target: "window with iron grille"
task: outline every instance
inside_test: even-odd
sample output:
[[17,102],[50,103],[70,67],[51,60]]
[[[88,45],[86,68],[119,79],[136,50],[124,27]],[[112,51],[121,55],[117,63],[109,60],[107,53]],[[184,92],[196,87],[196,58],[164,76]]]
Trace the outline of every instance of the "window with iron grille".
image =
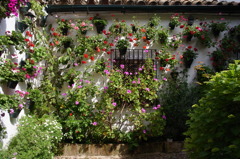
[[[123,70],[124,72],[128,72],[134,74],[138,72],[140,67],[141,68],[144,65],[146,60],[149,59],[149,58],[155,60],[153,61],[155,66],[157,68],[158,63],[156,59],[155,61],[156,51],[158,50],[154,49],[150,49],[146,50],[142,49],[128,49],[126,53],[127,54],[121,55],[118,49],[115,49],[113,53],[111,54],[112,66],[112,67],[119,68],[120,68],[120,65],[124,65],[124,69]],[[157,78],[158,76],[158,72],[156,68],[156,72]]]

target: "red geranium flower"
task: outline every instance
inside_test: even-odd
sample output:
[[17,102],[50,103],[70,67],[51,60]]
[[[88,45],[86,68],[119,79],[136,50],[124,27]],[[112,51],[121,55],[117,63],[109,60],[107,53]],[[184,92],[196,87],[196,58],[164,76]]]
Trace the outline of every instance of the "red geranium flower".
[[88,58],[88,54],[84,54],[84,57],[87,58]]
[[82,64],[86,64],[87,62],[86,61],[82,61]]

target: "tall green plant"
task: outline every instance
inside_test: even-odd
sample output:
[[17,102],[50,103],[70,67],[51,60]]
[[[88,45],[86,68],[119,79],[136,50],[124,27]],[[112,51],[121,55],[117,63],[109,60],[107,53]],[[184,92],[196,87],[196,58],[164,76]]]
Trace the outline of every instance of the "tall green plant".
[[186,134],[188,137],[186,140],[186,149],[192,158],[204,159],[208,158],[215,159],[225,158],[232,159],[240,158],[240,154],[239,150],[240,146],[240,140],[239,136],[240,130],[239,124],[240,124],[240,82],[240,61],[235,61],[235,64],[230,64],[229,69],[216,74],[208,83],[205,91],[206,95],[202,97],[198,104],[194,105],[193,111],[189,114],[190,120],[187,121],[189,128]]

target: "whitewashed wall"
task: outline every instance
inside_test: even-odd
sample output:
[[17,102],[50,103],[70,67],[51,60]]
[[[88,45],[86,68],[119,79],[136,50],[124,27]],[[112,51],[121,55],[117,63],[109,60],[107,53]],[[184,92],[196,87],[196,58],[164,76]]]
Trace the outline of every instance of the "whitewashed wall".
[[[197,39],[193,39],[191,42],[187,43],[183,46],[172,52],[179,58],[183,49],[184,48],[190,45],[199,49],[198,53],[199,53],[198,57],[194,61],[191,68],[188,71],[189,76],[188,79],[188,83],[193,82],[196,72],[193,67],[199,63],[197,62],[202,62],[208,65],[212,64],[208,55],[216,48],[208,48],[204,47],[199,43]],[[130,25],[132,22],[132,17],[136,15],[136,20],[138,20],[140,25],[144,25],[154,14],[146,13],[127,13],[125,14],[121,13],[117,13],[103,12],[99,13],[100,17],[108,20],[108,26],[105,28],[107,29],[112,25],[113,19],[117,18],[120,20],[124,20]],[[226,18],[225,22],[229,22],[229,26],[234,26],[240,24],[239,15],[233,15],[211,14],[192,14],[196,20],[195,19],[195,24],[200,22],[200,20],[205,20],[209,21],[214,20],[218,20],[221,18]],[[10,119],[8,112],[1,110],[1,112],[5,113],[5,117],[0,117],[3,122],[7,128],[7,138],[2,141],[5,148],[10,139],[17,133],[16,128],[17,128],[18,120],[25,114],[23,109],[18,118],[14,119]],[[56,26],[56,18],[60,18],[76,20],[81,19],[88,19],[89,17],[93,17],[96,13],[60,13],[58,14],[49,15],[47,20],[47,24],[53,24],[53,26]],[[12,18],[3,19],[0,24],[0,35],[4,35],[5,31],[15,30],[15,22],[18,17],[14,17]],[[158,14],[161,18],[161,25],[168,28],[169,18],[173,14]],[[14,90],[9,89],[2,85],[1,85],[0,89],[0,93],[13,94]],[[15,90],[26,90],[26,86],[24,83],[20,83]],[[174,35],[182,31],[178,26],[169,34]],[[154,44],[148,49],[160,49],[160,46],[158,44]],[[96,35],[96,29],[87,33],[87,35]],[[141,43],[136,49],[141,49],[146,43]],[[212,37],[214,40],[220,40],[223,36],[224,33],[220,33],[222,34],[216,39]],[[23,53],[23,55],[19,55],[18,62],[23,58],[25,58]],[[98,56],[103,56],[109,59],[109,55],[103,53],[103,54]],[[101,84],[106,83],[103,81],[97,81]],[[186,14],[184,16],[188,18],[189,14]],[[114,17],[110,16],[114,13]],[[179,66],[180,69],[184,66]],[[74,34],[73,31],[70,36]]]
[[[6,128],[7,134],[5,139],[3,139],[3,148],[5,148],[10,139],[17,133],[17,127],[18,121],[21,117],[25,115],[24,108],[20,113],[18,117],[19,118],[10,118],[8,111],[4,110],[0,110],[0,113],[5,115],[4,117],[0,116],[0,119],[4,124]],[[5,35],[5,31],[11,31],[16,30],[15,25],[16,27],[16,21],[20,18],[18,17],[12,17],[10,18],[2,19],[0,23],[0,35]],[[15,94],[13,93],[17,90],[26,90],[26,85],[22,82],[17,85],[16,89],[11,89],[6,87],[5,85],[1,84],[0,91],[1,94],[9,94],[7,95]],[[19,62],[18,63],[23,59],[26,57],[25,56],[24,54],[20,55],[17,50],[16,50],[12,47],[8,50],[10,50],[11,54],[16,54],[18,55],[17,58],[11,59],[15,62]],[[4,55],[4,53],[1,57],[7,58],[11,58],[11,56],[9,55]]]

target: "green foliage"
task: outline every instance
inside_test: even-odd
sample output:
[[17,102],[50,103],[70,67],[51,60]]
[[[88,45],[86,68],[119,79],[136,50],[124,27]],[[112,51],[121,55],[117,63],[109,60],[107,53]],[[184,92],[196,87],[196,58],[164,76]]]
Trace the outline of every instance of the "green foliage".
[[130,46],[130,42],[126,39],[122,39],[118,40],[118,41],[116,45],[117,48],[119,49],[128,48]]
[[105,142],[126,142],[135,145],[141,141],[146,140],[149,138],[154,137],[161,135],[163,130],[165,121],[161,117],[163,114],[162,110],[160,106],[156,106],[157,94],[156,94],[159,87],[162,82],[154,78],[155,76],[151,60],[148,60],[145,65],[140,68],[136,76],[135,73],[125,72],[124,71],[123,65],[121,65],[122,70],[115,69],[110,71],[109,74],[110,81],[104,89],[99,102],[96,103],[96,107],[97,111],[96,115],[98,124],[95,129],[94,134],[98,141]]
[[161,43],[159,44],[167,44],[169,35],[168,30],[161,28],[159,29],[158,29],[157,33],[159,42]]
[[49,159],[53,157],[57,147],[58,142],[60,142],[62,137],[61,129],[62,129],[61,125],[52,117],[48,116],[44,116],[43,118],[37,118],[34,116],[27,116],[22,118],[21,117],[20,122],[18,128],[18,134],[12,138],[9,145],[7,150],[3,150],[0,153],[3,158],[11,158],[15,157],[19,159],[32,159],[34,158]]
[[239,150],[240,144],[239,136],[240,130],[239,126],[240,122],[239,115],[240,117],[240,111],[239,107],[240,103],[240,66],[239,61],[235,61],[235,64],[230,64],[229,69],[216,74],[207,84],[204,97],[200,98],[199,104],[194,105],[193,109],[189,115],[190,119],[187,122],[189,128],[186,134],[188,137],[186,140],[186,149],[189,153],[192,158],[204,159],[208,158],[215,159],[224,158],[233,159],[240,158],[240,154]]
[[107,20],[103,19],[102,19],[99,17],[95,16],[92,21],[94,25],[102,25],[106,26],[108,24]]
[[5,60],[1,58],[0,59],[0,82],[4,82],[13,81],[23,82],[25,79],[25,72],[17,67],[17,64],[13,63],[10,59],[5,59]]
[[164,131],[163,137],[166,138],[170,138],[176,141],[182,141],[186,138],[185,137],[183,133],[187,131],[188,126],[184,123],[190,118],[187,116],[189,111],[191,110],[191,105],[196,104],[200,97],[201,93],[200,88],[190,84],[189,85],[186,81],[186,77],[181,75],[175,81],[175,78],[171,79],[172,78],[168,78],[168,82],[165,82],[162,87],[158,94],[159,94],[159,100],[164,110],[163,110],[166,115],[166,125]]
[[60,96],[59,97],[59,104],[57,107],[56,114],[58,117],[60,122],[63,126],[64,141],[67,142],[80,143],[78,142],[84,143],[93,142],[94,139],[90,135],[95,132],[92,129],[93,125],[92,124],[94,121],[94,104],[92,100],[98,93],[98,88],[90,81],[85,79],[80,82],[75,83],[76,87],[74,87],[68,90]]
[[211,77],[211,76],[215,74],[213,70],[208,66],[204,65],[197,65],[193,68],[195,68],[196,71],[197,69],[197,82],[200,84],[204,84],[204,82],[208,81]]

